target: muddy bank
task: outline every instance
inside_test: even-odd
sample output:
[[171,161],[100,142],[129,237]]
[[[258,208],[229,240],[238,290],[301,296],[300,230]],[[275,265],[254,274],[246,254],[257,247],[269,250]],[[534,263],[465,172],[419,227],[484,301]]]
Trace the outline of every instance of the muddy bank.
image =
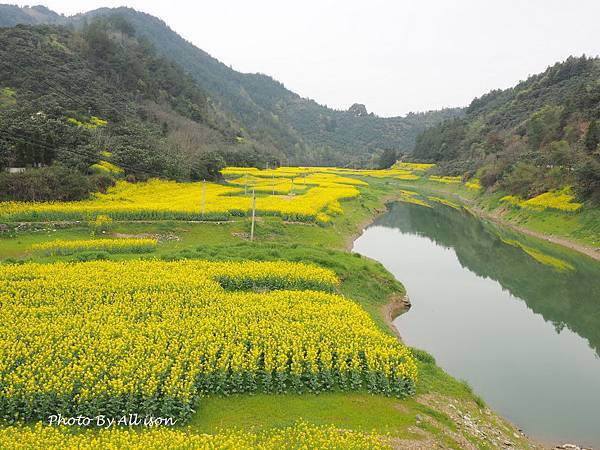
[[402,342],[402,338],[399,331],[393,323],[394,319],[400,315],[406,312],[410,309],[411,305],[410,301],[407,295],[403,294],[394,294],[389,297],[388,301],[389,302],[382,306],[381,311],[386,324],[398,338]]

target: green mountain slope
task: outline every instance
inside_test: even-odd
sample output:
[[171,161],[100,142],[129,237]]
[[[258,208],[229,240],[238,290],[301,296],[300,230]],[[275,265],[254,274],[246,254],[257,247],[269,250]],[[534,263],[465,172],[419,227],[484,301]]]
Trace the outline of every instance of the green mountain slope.
[[22,26],[0,29],[0,131],[0,167],[47,166],[58,163],[87,174],[97,171],[114,175],[161,176],[177,179],[214,178],[225,163],[256,164],[258,159],[275,161],[280,158],[276,151],[253,140],[238,123],[215,105],[195,81],[174,63],[158,54],[145,40],[138,38],[126,22],[113,20],[94,22],[78,30],[53,26]]
[[417,140],[413,158],[438,162],[442,170],[448,173],[472,175],[476,173],[485,187],[504,190],[525,197],[529,197],[567,185],[573,185],[581,197],[599,201],[600,195],[600,58],[572,57],[549,68],[545,72],[531,77],[510,89],[493,91],[473,101],[466,111],[465,117],[444,122],[427,130]]
[[153,43],[159,52],[171,58],[189,72],[225,110],[231,112],[254,134],[269,136],[272,143],[286,153],[290,163],[315,163],[319,164],[348,163],[349,159],[366,164],[373,154],[387,148],[407,152],[412,150],[416,136],[428,126],[461,114],[462,110],[457,108],[392,118],[381,118],[371,114],[359,114],[355,111],[336,111],[304,98],[285,88],[282,84],[264,74],[243,74],[233,70],[183,39],[159,19],[129,8],[108,9],[103,8],[72,19],[76,21],[82,21],[98,15],[120,14],[135,26],[136,31]]
[[[81,27],[95,18],[120,16],[132,25],[137,36],[147,39],[159,53],[177,63],[196,80],[198,84],[208,95],[215,106],[237,121],[246,133],[263,146],[272,149],[276,153],[282,155],[281,162],[285,164],[343,164],[370,165],[384,149],[390,149],[400,152],[411,152],[416,136],[428,127],[449,118],[461,115],[460,108],[409,115],[405,117],[383,118],[354,109],[343,111],[333,110],[301,97],[267,75],[259,74],[246,74],[235,71],[182,38],[158,18],[127,8],[102,8],[97,10],[65,19],[66,23]],[[0,17],[10,14],[12,18],[11,26],[17,23],[32,23],[30,10],[25,10],[19,20],[12,9],[5,12],[4,6],[0,6]],[[48,21],[57,21],[56,17],[47,13]]]

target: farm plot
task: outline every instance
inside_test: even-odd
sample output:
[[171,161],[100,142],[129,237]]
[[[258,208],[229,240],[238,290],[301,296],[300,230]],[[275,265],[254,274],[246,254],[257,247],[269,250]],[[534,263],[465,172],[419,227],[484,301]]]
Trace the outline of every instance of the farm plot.
[[0,318],[0,414],[7,420],[42,420],[53,414],[114,416],[124,412],[187,419],[202,396],[250,392],[319,392],[333,390],[363,390],[402,397],[413,393],[418,371],[410,351],[391,336],[383,334],[360,306],[335,292],[338,281],[333,272],[315,266],[284,262],[231,262],[133,260],[71,263],[0,265],[0,302],[3,312]]

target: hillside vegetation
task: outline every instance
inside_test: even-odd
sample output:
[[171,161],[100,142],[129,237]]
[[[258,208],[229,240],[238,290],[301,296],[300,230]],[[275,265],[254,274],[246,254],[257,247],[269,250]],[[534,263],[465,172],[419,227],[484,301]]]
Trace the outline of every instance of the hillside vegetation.
[[[83,198],[90,192],[113,184],[109,178],[160,176],[178,180],[215,179],[226,162],[243,165],[273,163],[279,159],[276,149],[259,144],[242,131],[240,126],[210,101],[206,93],[177,65],[156,53],[144,38],[136,38],[135,31],[127,22],[113,16],[110,20],[95,21],[77,31],[55,26],[21,26],[0,29],[3,45],[0,51],[0,167],[55,167],[21,174],[0,176],[1,198],[47,200],[55,198],[64,200]],[[67,180],[66,185],[73,185],[65,194],[58,192],[59,180]],[[102,174],[92,183],[78,174]]]
[[583,57],[572,57],[549,68],[545,72],[531,77],[510,89],[493,91],[473,101],[467,109],[465,117],[447,121],[425,131],[417,140],[413,157],[418,160],[438,162],[440,171],[446,174],[473,176],[480,179],[482,187],[505,191],[525,199],[567,186],[573,186],[580,198],[598,202],[600,198],[600,59]]
[[282,164],[371,166],[379,164],[378,158],[385,149],[407,153],[413,150],[415,137],[427,127],[463,113],[461,108],[454,108],[438,111],[410,114],[405,117],[382,118],[368,112],[363,105],[354,105],[346,111],[333,110],[288,90],[284,85],[264,74],[244,74],[234,70],[182,38],[158,18],[127,8],[103,8],[73,17],[60,16],[43,7],[21,8],[5,5],[0,7],[0,26],[47,23],[69,25],[81,29],[96,19],[125,21],[130,24],[136,35],[152,44],[158,53],[177,64],[189,74],[209,97],[213,106],[232,118],[255,141],[263,148],[271,149]]

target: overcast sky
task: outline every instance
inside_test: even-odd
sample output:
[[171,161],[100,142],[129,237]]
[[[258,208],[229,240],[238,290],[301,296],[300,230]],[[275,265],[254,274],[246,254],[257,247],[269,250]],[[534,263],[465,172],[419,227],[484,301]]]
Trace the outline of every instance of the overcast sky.
[[[235,69],[244,72],[261,72],[272,76],[300,95],[338,109],[346,109],[354,102],[364,103],[368,110],[382,116],[391,116],[452,106],[462,106],[491,89],[508,87],[570,55],[600,55],[600,0],[367,0],[307,0],[291,2],[279,0],[214,0],[210,1],[142,0],[44,0],[43,4],[60,13],[70,15],[104,6],[128,6],[158,16],[183,37]],[[22,5],[32,2],[17,2]]]

